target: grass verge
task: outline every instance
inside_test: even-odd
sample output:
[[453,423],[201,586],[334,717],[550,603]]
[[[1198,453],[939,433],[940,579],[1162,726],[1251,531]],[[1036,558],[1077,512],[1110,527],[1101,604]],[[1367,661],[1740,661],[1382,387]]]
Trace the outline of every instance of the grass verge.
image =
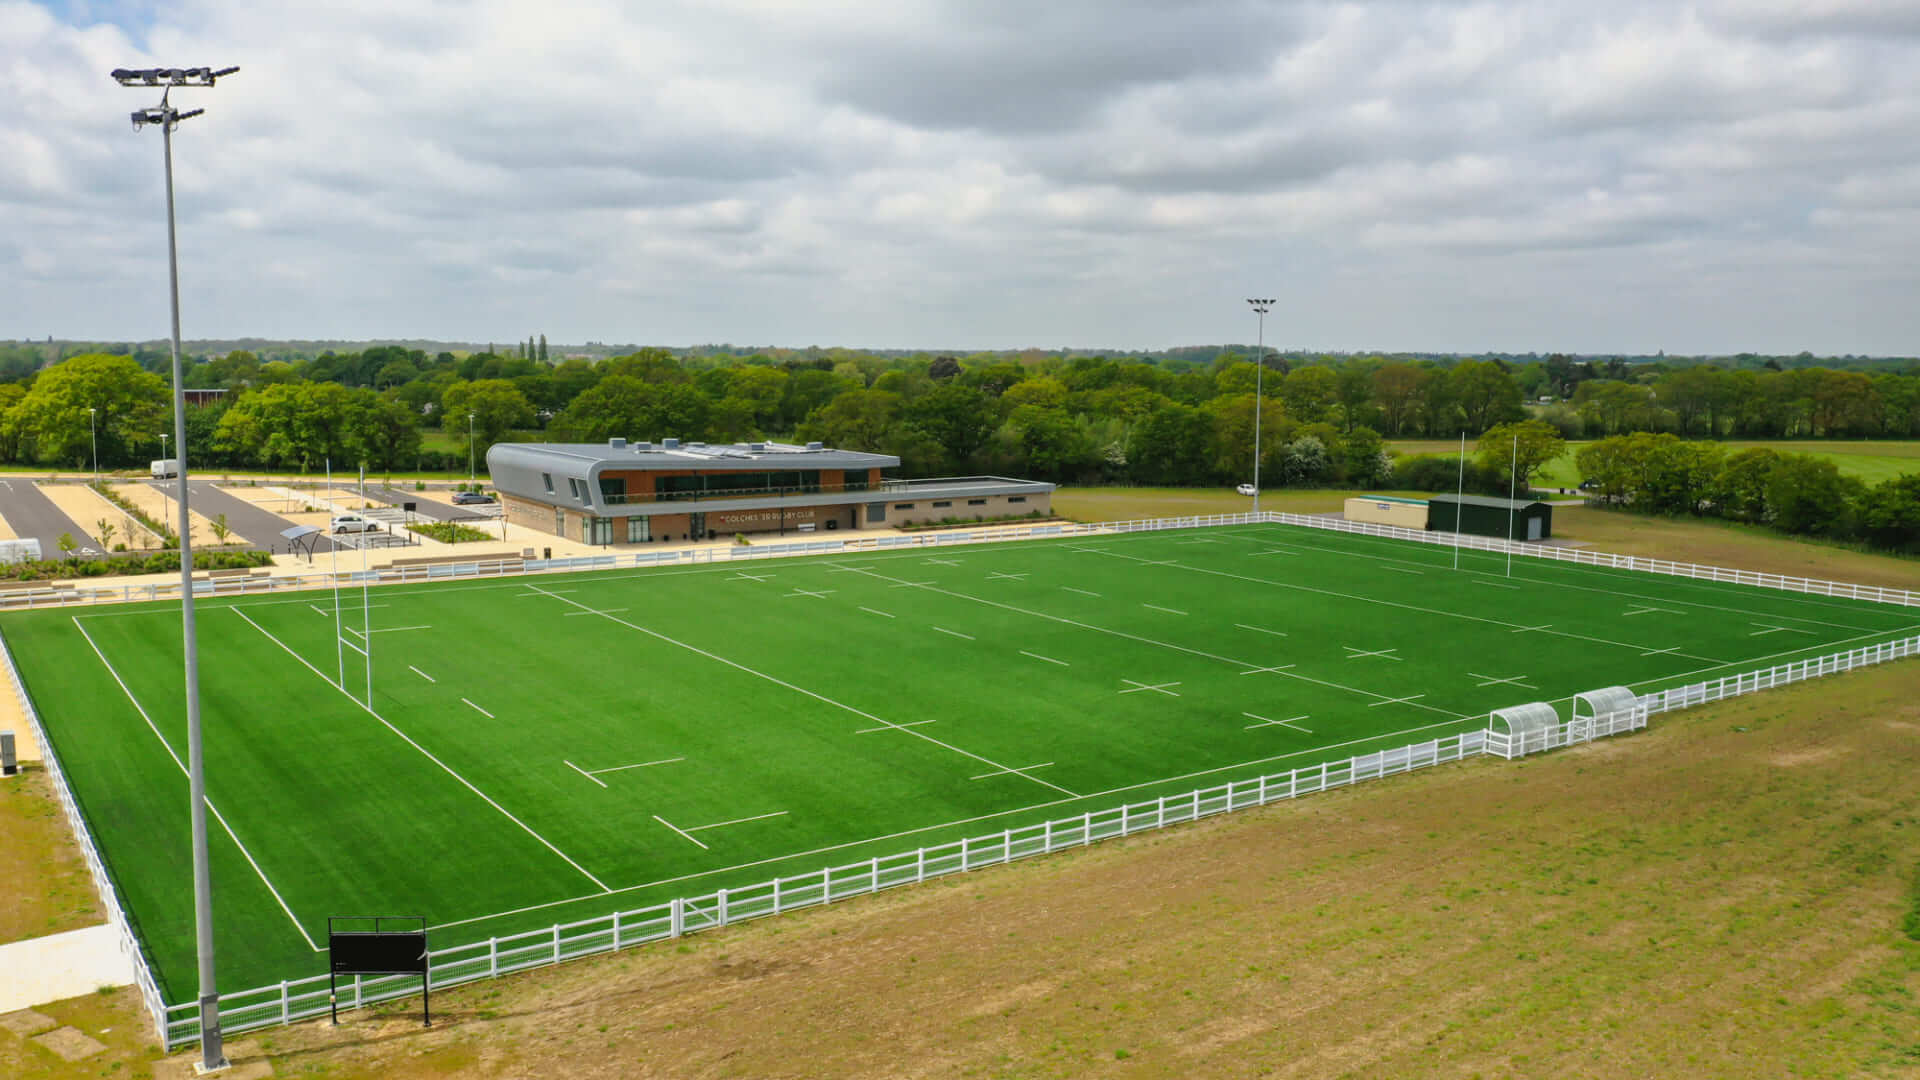
[[84,927],[104,921],[104,914],[45,771],[35,766],[14,777],[0,779],[0,944]]

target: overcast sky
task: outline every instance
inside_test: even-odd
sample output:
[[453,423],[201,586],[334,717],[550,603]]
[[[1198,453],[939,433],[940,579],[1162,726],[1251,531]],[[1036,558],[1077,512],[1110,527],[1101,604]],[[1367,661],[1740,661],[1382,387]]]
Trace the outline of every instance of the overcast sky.
[[159,338],[167,332],[161,136],[127,122],[158,93],[115,86],[112,67],[241,65],[241,74],[173,101],[209,109],[176,133],[185,336],[521,340],[950,348],[1150,348],[1254,338],[1244,296],[1276,296],[1267,343],[1321,349],[1875,353],[1920,352],[1920,0],[1285,4],[1204,0],[690,0],[437,3],[397,0],[0,3],[0,337]]

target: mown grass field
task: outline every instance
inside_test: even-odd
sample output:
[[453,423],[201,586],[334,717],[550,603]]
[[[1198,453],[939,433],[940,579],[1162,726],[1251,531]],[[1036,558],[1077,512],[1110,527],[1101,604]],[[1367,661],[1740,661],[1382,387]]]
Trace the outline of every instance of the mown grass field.
[[[1446,549],[1270,525],[663,570],[378,589],[343,612],[351,641],[374,641],[373,703],[364,709],[365,666],[338,643],[328,596],[201,604],[202,682],[226,988],[239,989],[319,972],[326,915],[374,912],[426,914],[440,947],[757,881],[1484,726],[1487,709],[1619,683],[1649,690],[1914,633],[1920,618],[1905,609],[1520,560],[1508,577],[1504,558]],[[190,896],[181,886],[185,834],[150,824],[177,818],[185,730],[177,695],[178,615],[166,605],[8,613],[0,621],[172,1000],[185,1000],[192,984]]]

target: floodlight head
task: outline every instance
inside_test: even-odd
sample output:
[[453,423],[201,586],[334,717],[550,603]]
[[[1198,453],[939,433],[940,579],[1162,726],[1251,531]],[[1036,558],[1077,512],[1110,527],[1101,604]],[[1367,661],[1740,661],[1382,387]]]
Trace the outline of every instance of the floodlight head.
[[209,67],[179,68],[114,69],[109,75],[123,86],[168,86],[213,87],[218,78],[235,73],[240,69],[236,66],[215,70]]
[[1247,301],[1256,312],[1263,315],[1268,312],[1275,301],[1272,299],[1250,298]]

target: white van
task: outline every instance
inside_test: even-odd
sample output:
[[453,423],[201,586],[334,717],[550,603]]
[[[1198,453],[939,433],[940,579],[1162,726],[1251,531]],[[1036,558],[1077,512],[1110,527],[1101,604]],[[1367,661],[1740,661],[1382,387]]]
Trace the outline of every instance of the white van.
[[179,459],[161,459],[151,461],[151,474],[154,479],[163,479],[175,477],[179,472]]

